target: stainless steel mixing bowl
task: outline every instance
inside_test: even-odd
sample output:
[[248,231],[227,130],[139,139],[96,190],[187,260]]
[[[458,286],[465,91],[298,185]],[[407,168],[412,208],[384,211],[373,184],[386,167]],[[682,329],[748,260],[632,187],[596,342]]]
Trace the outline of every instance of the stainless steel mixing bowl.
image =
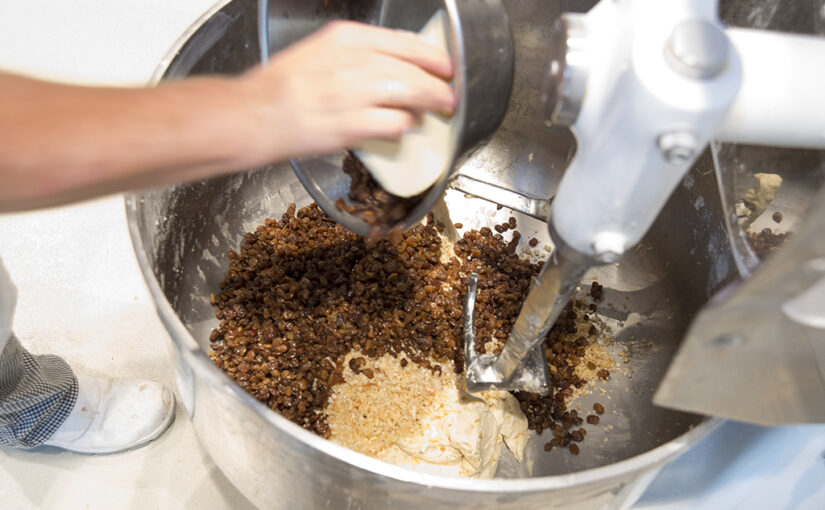
[[[127,195],[127,216],[136,254],[160,317],[169,331],[179,393],[200,439],[228,478],[252,501],[262,508],[499,508],[614,508],[635,500],[660,467],[710,432],[719,422],[698,416],[656,408],[649,402],[694,312],[735,273],[722,223],[709,158],[704,157],[680,187],[643,243],[619,262],[593,272],[606,287],[605,298],[597,313],[613,327],[617,346],[629,351],[632,379],[616,371],[600,394],[581,400],[583,410],[600,400],[608,410],[599,426],[591,427],[578,457],[561,450],[542,451],[547,438],[531,438],[524,465],[505,461],[496,480],[453,479],[422,475],[357,454],[306,431],[267,408],[238,387],[208,359],[209,332],[217,323],[208,296],[216,291],[228,265],[227,251],[238,248],[245,232],[251,231],[268,217],[278,217],[292,201],[305,206],[311,199],[286,163],[227,177]],[[568,131],[544,128],[539,90],[549,28],[560,7],[557,3],[535,0],[508,3],[516,47],[516,80],[505,121],[493,139],[462,166],[460,172],[534,194],[551,195],[575,145]],[[252,1],[216,5],[187,32],[158,70],[157,79],[208,73],[237,73],[259,61],[261,53],[257,43],[258,11]],[[310,31],[325,19],[341,17],[375,20],[378,12],[375,2],[297,1],[271,2],[270,39],[277,48]],[[447,197],[454,220],[475,227],[505,220],[511,212],[451,191]],[[546,244],[546,226],[534,219],[516,215],[525,240],[534,235]]]

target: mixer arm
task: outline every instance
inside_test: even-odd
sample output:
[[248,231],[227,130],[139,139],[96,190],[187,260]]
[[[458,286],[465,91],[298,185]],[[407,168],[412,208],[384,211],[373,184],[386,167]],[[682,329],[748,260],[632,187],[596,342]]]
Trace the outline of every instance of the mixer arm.
[[619,0],[600,2],[586,14],[565,14],[554,27],[543,90],[547,121],[571,126],[578,142],[578,152],[565,173],[552,206],[552,221],[558,236],[576,250],[602,263],[613,261],[643,237],[675,187],[711,139],[814,148],[825,147],[825,102],[819,98],[825,87],[825,66],[819,65],[825,54],[825,39],[742,29],[725,29],[719,21],[716,0]]

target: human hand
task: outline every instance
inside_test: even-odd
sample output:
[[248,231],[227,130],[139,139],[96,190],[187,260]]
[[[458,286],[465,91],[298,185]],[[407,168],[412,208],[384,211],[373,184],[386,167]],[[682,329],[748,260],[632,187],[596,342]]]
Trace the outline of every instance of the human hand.
[[302,155],[327,152],[356,144],[364,139],[375,138],[395,139],[415,125],[417,113],[428,111],[452,113],[455,107],[455,95],[445,79],[452,76],[452,65],[446,52],[418,39],[417,34],[338,20],[274,55],[267,65],[253,70],[242,78],[245,89],[246,106],[254,123],[257,150],[263,151],[259,158],[272,160]]

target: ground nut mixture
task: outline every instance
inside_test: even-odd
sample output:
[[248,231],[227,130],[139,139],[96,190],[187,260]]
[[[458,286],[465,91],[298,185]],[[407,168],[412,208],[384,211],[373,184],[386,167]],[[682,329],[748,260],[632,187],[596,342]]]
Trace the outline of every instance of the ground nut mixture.
[[[326,409],[327,420],[336,441],[356,451],[375,457],[393,445],[398,437],[412,437],[422,434],[422,425],[417,418],[435,405],[440,389],[454,383],[455,374],[443,372],[434,374],[426,368],[408,362],[402,369],[397,359],[387,355],[373,359],[366,359],[356,352],[347,357],[364,362],[362,366],[369,366],[363,371],[345,370],[344,375],[345,381],[338,385],[330,399]],[[406,359],[403,353],[399,359]]]
[[[254,232],[246,234],[240,253],[230,252],[230,265],[219,293],[212,296],[220,326],[211,333],[212,360],[250,394],[294,422],[327,438],[331,435],[326,408],[335,386],[344,381],[345,369],[372,379],[376,375],[366,361],[387,355],[401,359],[401,367],[413,363],[439,374],[446,368],[463,371],[462,302],[469,272],[480,274],[475,318],[478,338],[496,338],[486,346],[501,345],[509,335],[531,281],[541,268],[515,254],[521,235],[514,230],[512,241],[506,242],[501,234],[516,227],[515,217],[494,229],[465,232],[453,247],[455,256],[442,260],[442,228],[431,221],[400,234],[397,240],[382,239],[369,248],[363,239],[335,223],[314,204],[297,211],[292,204],[280,220],[269,219]],[[591,319],[590,303],[578,300],[568,306],[544,344],[554,390],[546,397],[523,393],[515,394],[532,430],[553,430],[554,437],[548,447],[567,446],[575,453],[574,443],[583,440],[582,417],[566,407],[574,391],[588,382],[575,370],[585,357],[585,349],[600,333]],[[352,351],[361,352],[360,357],[346,357]]]
[[407,361],[403,354],[396,357],[386,354],[377,358],[366,358],[358,351],[351,351],[347,357],[359,370],[344,370],[345,382],[335,385],[325,410],[333,441],[361,453],[424,473],[455,477],[493,478],[503,452],[508,449],[518,462],[522,461],[529,437],[527,420],[521,411],[517,400],[509,393],[495,390],[472,394],[467,393],[462,375],[454,373],[451,360],[445,363],[446,370],[435,371]]

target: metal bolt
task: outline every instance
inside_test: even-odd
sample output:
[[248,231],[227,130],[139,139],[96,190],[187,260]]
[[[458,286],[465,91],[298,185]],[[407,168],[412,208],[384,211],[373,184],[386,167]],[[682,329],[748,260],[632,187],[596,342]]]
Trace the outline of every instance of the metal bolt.
[[729,54],[729,43],[723,30],[715,24],[706,20],[694,20],[681,23],[672,32],[665,47],[665,58],[669,66],[675,71],[684,77],[696,79],[709,79],[719,75],[727,66]]
[[688,162],[696,155],[698,148],[698,142],[693,134],[686,132],[677,131],[661,134],[658,139],[658,146],[664,158],[668,163],[675,164],[683,164]]

